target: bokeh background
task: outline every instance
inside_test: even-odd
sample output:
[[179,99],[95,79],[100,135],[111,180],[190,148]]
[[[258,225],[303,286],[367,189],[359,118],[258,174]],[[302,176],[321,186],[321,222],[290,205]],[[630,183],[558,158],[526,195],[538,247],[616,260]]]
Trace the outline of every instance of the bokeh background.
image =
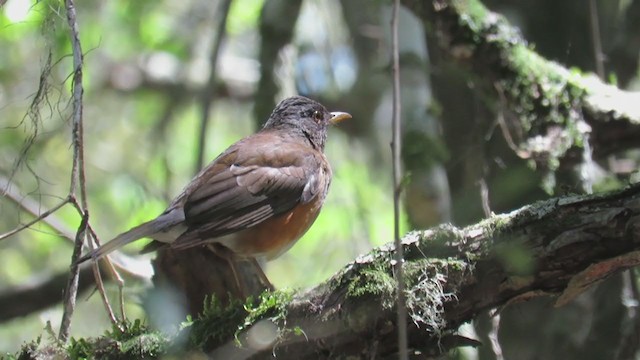
[[[305,288],[318,283],[370,248],[392,241],[393,230],[390,142],[391,138],[390,3],[372,0],[223,0],[101,1],[90,0],[76,3],[84,53],[84,139],[91,224],[103,240],[158,215],[202,165],[235,141],[259,129],[278,100],[297,93],[317,99],[330,109],[351,112],[353,119],[330,130],[326,152],[335,173],[327,203],[312,229],[292,250],[266,266],[267,275],[277,287]],[[514,154],[496,127],[497,105],[477,91],[473,74],[452,64],[438,63],[434,40],[420,21],[404,8],[400,15],[404,182],[402,232],[449,222],[462,226],[477,222],[491,212],[500,213],[555,194],[584,192],[583,179],[571,172],[557,174],[556,186],[543,186],[545,175]],[[0,0],[0,106],[0,233],[32,219],[18,203],[32,201],[41,211],[55,205],[68,193],[72,153],[70,142],[70,99],[71,49],[63,4],[59,1]],[[640,0],[601,0],[592,11],[584,0],[531,0],[513,1],[486,0],[485,5],[508,18],[540,54],[567,66],[595,72],[603,63],[605,79],[627,89],[638,88],[638,56],[640,48]],[[498,336],[506,358],[528,359],[603,358],[614,353],[637,305],[628,294],[633,284],[619,276],[561,310],[551,309],[549,299],[511,307],[503,313],[499,335],[489,316],[462,329],[466,335],[483,339]],[[65,274],[71,257],[72,243],[43,223],[0,242],[0,300],[25,301],[9,297],[19,288],[39,286]],[[62,314],[58,296],[43,292],[53,306],[16,317],[0,307],[0,352],[15,352],[23,342],[47,333],[48,321],[56,331]],[[596,191],[619,187],[634,179],[637,153],[628,152],[592,163]],[[72,336],[100,335],[110,326],[97,294],[82,292],[72,326]],[[125,274],[128,317],[145,319],[145,296],[150,268],[144,260],[131,265],[143,276]],[[451,358],[500,359],[500,352],[488,345],[479,350],[452,352]],[[80,222],[77,212],[67,205],[51,218],[73,231]],[[595,57],[592,32],[594,15],[598,21],[603,54]],[[144,241],[124,249],[134,255]],[[18,202],[2,192],[10,189],[19,195]],[[118,287],[108,281],[109,294],[115,297]]]

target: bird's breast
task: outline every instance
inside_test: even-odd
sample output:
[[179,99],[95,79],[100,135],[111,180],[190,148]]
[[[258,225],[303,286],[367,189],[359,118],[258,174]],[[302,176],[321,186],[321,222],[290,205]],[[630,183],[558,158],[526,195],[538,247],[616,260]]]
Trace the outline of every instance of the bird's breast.
[[236,233],[221,237],[216,239],[216,241],[233,251],[237,255],[241,257],[254,257],[259,259],[270,260],[276,258],[289,249],[298,240],[306,233],[318,216],[321,207],[324,200],[324,196],[320,196],[306,204],[301,204],[289,211],[269,219],[251,228]]

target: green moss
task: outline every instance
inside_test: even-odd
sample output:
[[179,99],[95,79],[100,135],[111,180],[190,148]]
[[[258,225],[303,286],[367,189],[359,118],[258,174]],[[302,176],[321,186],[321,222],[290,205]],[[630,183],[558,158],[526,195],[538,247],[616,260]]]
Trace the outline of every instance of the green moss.
[[460,19],[460,25],[470,28],[473,34],[472,38],[474,43],[478,43],[481,37],[478,35],[485,26],[488,11],[484,5],[480,2],[475,0],[456,0],[454,4],[460,11],[461,16]]
[[[494,239],[499,236],[502,232],[507,231],[512,227],[513,216],[509,214],[500,214],[498,215],[493,215],[489,218],[485,219],[480,222],[465,229],[465,231],[479,232],[484,237],[488,239]],[[493,246],[491,241],[486,241],[478,245],[487,245],[489,248]]]
[[[447,323],[442,317],[445,303],[454,300],[452,292],[463,279],[463,274],[470,270],[472,266],[466,259],[458,259],[453,256],[440,258],[425,258],[423,253],[421,258],[414,256],[412,261],[409,256],[403,266],[406,289],[407,306],[411,319],[418,325],[440,336]],[[396,281],[393,276],[392,261],[393,252],[383,248],[362,257],[339,275],[341,281],[331,286],[346,286],[347,304],[356,299],[359,305],[355,311],[348,311],[347,318],[350,327],[357,330],[371,325],[367,321],[371,311],[392,310],[396,304]],[[435,243],[442,244],[459,243],[463,241],[460,230],[450,225],[443,226],[424,232],[415,232],[406,236],[416,236],[421,241],[409,241],[409,245],[405,244],[406,254],[418,255],[424,249],[429,251]],[[365,298],[375,300],[368,306]]]
[[546,125],[553,123],[564,125],[569,125],[579,119],[577,111],[577,100],[584,94],[584,90],[578,86],[575,80],[576,74],[568,71],[554,62],[544,59],[531,49],[522,44],[518,44],[512,48],[509,54],[508,62],[513,71],[513,77],[506,77],[501,80],[501,88],[507,93],[511,102],[517,104],[513,109],[523,121],[525,131],[536,130],[537,126]]
[[81,359],[90,358],[93,353],[93,347],[91,343],[83,338],[77,339],[71,338],[69,346],[67,347],[67,351],[71,359]]
[[190,346],[207,350],[212,349],[219,345],[223,344],[234,337],[238,327],[243,321],[247,314],[244,303],[239,300],[232,298],[231,302],[225,306],[214,296],[205,299],[203,312],[186,327],[189,332],[189,342]]
[[458,228],[450,224],[443,224],[433,229],[434,233],[433,237],[435,242],[450,242],[454,241],[456,242],[462,240],[462,234]]
[[[446,323],[442,315],[444,311],[444,303],[453,300],[453,295],[443,289],[455,289],[457,283],[462,280],[462,274],[471,266],[465,261],[451,257],[441,258],[416,259],[405,262],[403,267],[406,290],[406,298],[409,315],[416,325],[423,327],[430,332],[441,335]],[[392,311],[396,305],[397,283],[393,276],[392,259],[393,252],[380,250],[371,253],[352,265],[347,272],[343,272],[339,278],[344,279],[339,284],[346,287],[346,297],[345,306],[348,307],[351,301],[357,301],[358,305],[346,312],[346,319],[350,328],[357,332],[371,326],[370,321],[372,311]],[[439,241],[459,241],[458,230],[451,226],[445,226],[432,232],[430,237],[437,236]],[[449,277],[449,273],[454,274],[453,280]],[[424,245],[423,241],[416,245]],[[411,246],[417,250],[418,246]]]
[[248,314],[245,318],[244,322],[238,329],[236,336],[242,331],[246,330],[254,324],[261,320],[268,319],[277,325],[283,331],[286,325],[287,307],[293,298],[293,291],[288,289],[282,289],[284,290],[267,291],[261,294],[258,300],[254,305],[250,298],[245,308]]
[[347,297],[351,298],[372,297],[380,298],[383,308],[390,309],[395,304],[395,291],[396,283],[391,274],[390,264],[381,262],[378,258],[375,262],[371,263],[369,267],[362,269],[350,279],[347,288]]
[[450,258],[446,261],[448,261],[448,267],[456,272],[462,273],[466,271],[469,271],[471,266],[468,261],[461,260],[459,259]]
[[[439,17],[447,26],[453,27],[449,41],[450,54],[461,63],[469,64],[488,87],[488,91],[492,92],[497,89],[501,104],[497,106],[508,108],[509,117],[517,117],[518,121],[511,121],[512,126],[521,126],[514,133],[524,134],[525,138],[515,138],[516,144],[521,155],[530,159],[529,165],[543,169],[543,188],[551,193],[555,187],[555,171],[559,168],[560,160],[571,148],[583,148],[586,138],[586,128],[583,123],[580,104],[587,93],[586,76],[576,69],[569,70],[540,56],[522,38],[517,28],[513,27],[502,16],[489,12],[478,0],[455,0],[449,11],[444,6]],[[495,96],[489,96],[490,106],[496,106]]]
[[116,359],[129,359],[133,358],[138,359],[156,358],[167,351],[168,343],[168,339],[163,335],[157,332],[145,333],[126,340],[120,341],[119,346],[120,354],[112,358]]
[[43,343],[40,338],[24,345],[16,355],[6,355],[1,359],[16,359],[20,360],[37,359],[93,359],[97,358],[110,360],[131,359],[154,359],[166,353],[169,343],[168,338],[160,332],[151,330],[141,320],[137,320],[132,323],[128,322],[121,325],[122,330],[115,327],[110,331],[105,332],[103,336],[91,338],[70,339],[69,343],[65,345],[59,342],[56,338],[51,336],[47,342]]
[[[510,108],[519,118],[525,132],[529,134],[529,139],[519,147],[536,160],[538,165],[542,163],[547,173],[543,181],[544,188],[550,193],[555,186],[555,179],[554,174],[560,163],[559,159],[565,155],[568,150],[574,147],[584,147],[586,132],[579,126],[583,122],[579,104],[587,92],[581,85],[580,74],[575,71],[570,72],[554,62],[544,59],[531,49],[522,44],[518,44],[511,49],[507,63],[512,72],[512,76],[505,76],[498,83],[501,90],[509,102]],[[558,124],[559,134],[551,135],[552,144],[536,139],[536,135],[549,136],[548,131],[553,124]]]
[[238,300],[232,300],[230,304],[224,305],[214,297],[207,299],[202,313],[194,320],[189,319],[183,325],[182,330],[172,342],[162,333],[150,329],[140,320],[119,325],[123,328],[114,327],[98,338],[72,338],[67,345],[59,344],[54,337],[49,344],[42,345],[40,338],[23,346],[20,352],[14,355],[4,355],[3,359],[17,359],[24,360],[40,358],[45,354],[51,355],[51,358],[68,359],[92,359],[96,358],[117,360],[124,359],[154,359],[166,354],[170,350],[170,344],[187,344],[191,348],[208,351],[237,338],[239,334],[263,319],[268,319],[278,327],[278,335],[282,336],[290,331],[298,334],[299,330],[286,328],[287,307],[293,297],[293,290],[280,290],[261,294],[256,300],[250,298],[244,303]]
[[475,0],[455,0],[454,4],[457,8],[462,10],[461,13],[465,13],[477,22],[484,21],[488,12],[487,8],[479,1]]
[[490,220],[492,221],[492,227],[494,232],[501,232],[511,227],[514,217],[510,214],[501,214],[499,215],[495,215],[491,216]]
[[415,246],[405,246],[405,260],[422,259],[425,255],[432,257],[447,257],[452,255],[452,247],[458,247],[465,243],[464,234],[457,228],[450,224],[443,224],[434,228],[428,230],[409,233],[404,237],[411,237],[415,236],[419,241],[415,243]]
[[191,346],[206,351],[213,349],[233,339],[239,342],[238,336],[243,332],[261,320],[268,319],[277,325],[280,337],[290,330],[294,331],[297,329],[286,329],[287,307],[293,297],[293,290],[264,291],[257,299],[250,298],[244,303],[238,300],[234,300],[224,307],[214,296],[207,300],[202,314],[188,326],[190,332],[189,341]]
[[122,330],[114,326],[112,330],[106,332],[103,336],[96,338],[76,339],[72,338],[66,349],[70,359],[88,359],[92,358],[109,359],[117,360],[122,359],[154,359],[165,353],[169,345],[169,339],[163,334],[158,331],[152,330],[141,320],[136,320],[133,322],[126,322],[121,324]]

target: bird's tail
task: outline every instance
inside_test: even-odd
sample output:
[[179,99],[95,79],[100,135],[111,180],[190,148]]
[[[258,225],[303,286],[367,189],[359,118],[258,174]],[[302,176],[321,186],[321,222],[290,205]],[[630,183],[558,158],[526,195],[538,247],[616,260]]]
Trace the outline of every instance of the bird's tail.
[[158,219],[155,219],[137,226],[119,235],[110,241],[85,255],[76,262],[79,264],[90,259],[99,259],[117,249],[136,240],[152,235],[158,231]]

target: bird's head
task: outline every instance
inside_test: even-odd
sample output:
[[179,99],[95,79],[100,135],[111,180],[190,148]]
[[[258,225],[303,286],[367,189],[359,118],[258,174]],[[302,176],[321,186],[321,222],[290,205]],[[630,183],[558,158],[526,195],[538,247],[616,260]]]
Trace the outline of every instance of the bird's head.
[[326,141],[327,133],[327,127],[347,119],[352,118],[350,114],[343,112],[330,112],[321,104],[311,99],[301,96],[295,96],[283,100],[276,106],[262,130],[284,130],[289,131],[293,134],[299,134],[306,137],[314,147],[323,150]]

